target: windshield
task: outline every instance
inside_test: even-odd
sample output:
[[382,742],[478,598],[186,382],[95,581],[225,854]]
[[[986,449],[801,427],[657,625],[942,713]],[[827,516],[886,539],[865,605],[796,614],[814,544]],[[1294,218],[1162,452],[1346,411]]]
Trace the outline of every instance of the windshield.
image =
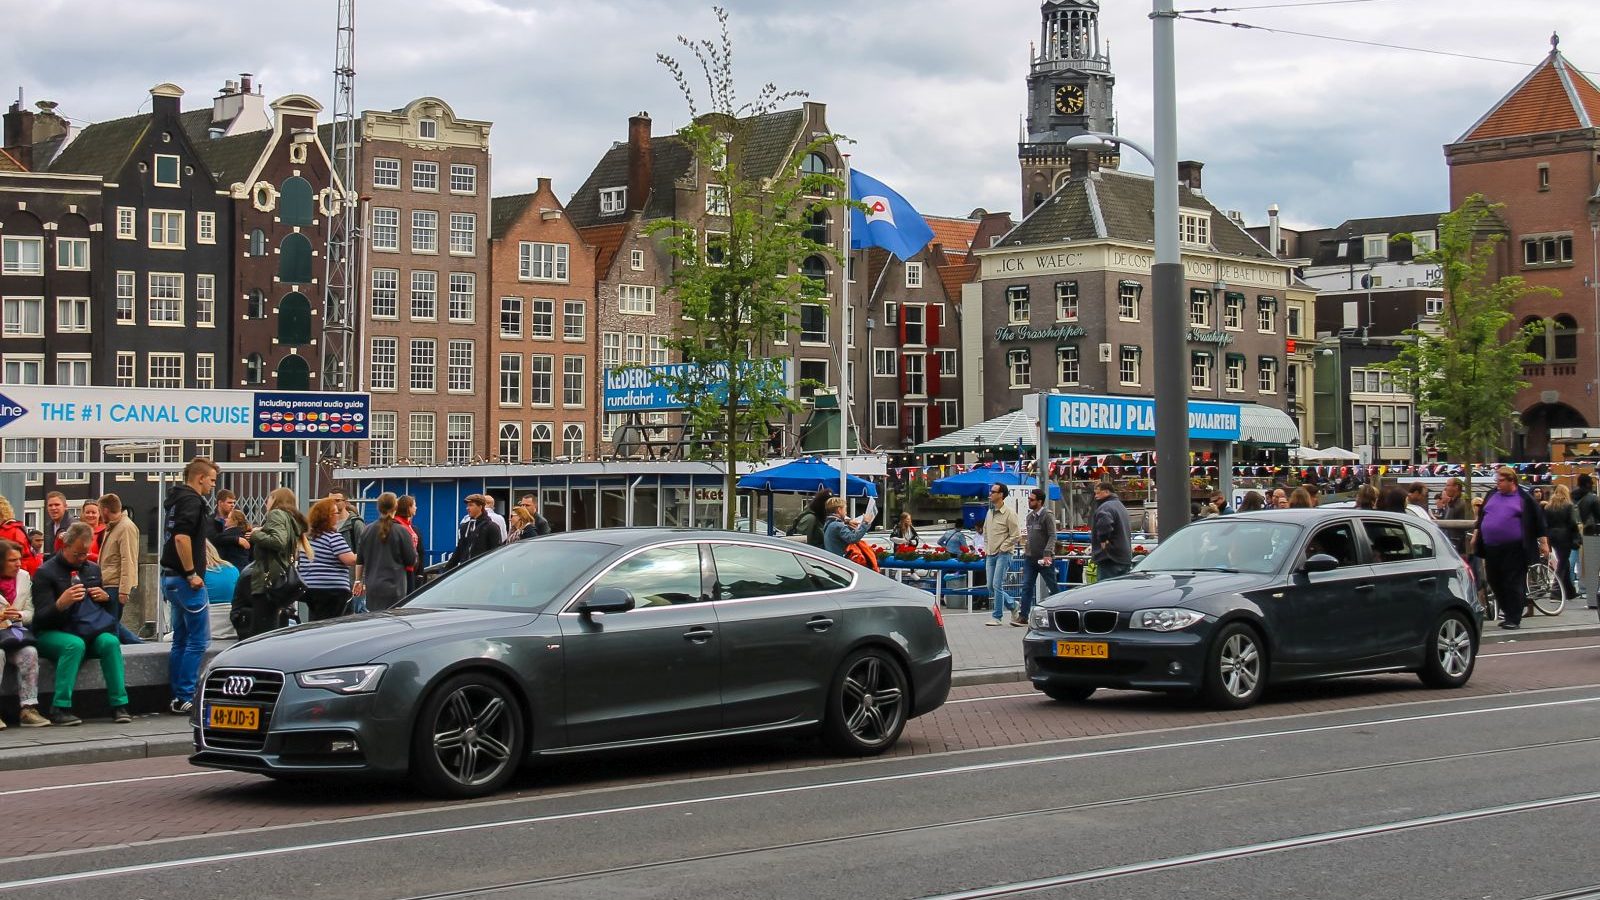
[[1141,572],[1206,570],[1263,574],[1274,572],[1291,549],[1299,533],[1297,526],[1259,520],[1247,515],[1235,515],[1186,527],[1162,542],[1135,569]]
[[531,540],[512,543],[469,562],[406,600],[406,606],[436,608],[540,610],[574,582],[591,571],[596,564],[614,554],[618,548],[611,544],[574,541]]

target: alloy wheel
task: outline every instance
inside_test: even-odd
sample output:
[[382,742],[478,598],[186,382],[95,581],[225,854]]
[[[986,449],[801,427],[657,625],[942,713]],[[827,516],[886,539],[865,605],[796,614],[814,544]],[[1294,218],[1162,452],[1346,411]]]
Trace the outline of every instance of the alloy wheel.
[[905,714],[903,693],[897,673],[890,670],[891,663],[875,655],[868,655],[859,660],[846,674],[843,683],[843,710],[845,728],[864,746],[876,746],[892,739],[899,731]]
[[1223,646],[1218,661],[1223,684],[1228,693],[1234,697],[1243,699],[1249,697],[1255,690],[1261,674],[1261,658],[1256,642],[1244,633],[1236,633],[1229,636]]
[[1458,678],[1464,675],[1470,667],[1472,654],[1472,643],[1471,634],[1465,624],[1455,617],[1447,617],[1442,622],[1437,633],[1437,651],[1440,668],[1452,678]]
[[492,687],[482,684],[465,684],[453,692],[440,707],[433,729],[433,751],[442,771],[464,788],[492,782],[509,766],[514,765],[511,748],[515,743],[515,723],[506,710],[507,699]]

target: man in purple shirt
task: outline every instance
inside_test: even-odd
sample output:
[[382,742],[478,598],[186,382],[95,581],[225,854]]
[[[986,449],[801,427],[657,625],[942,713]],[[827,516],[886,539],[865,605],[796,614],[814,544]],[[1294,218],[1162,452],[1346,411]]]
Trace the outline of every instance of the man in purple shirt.
[[1500,467],[1496,475],[1496,490],[1486,497],[1479,515],[1475,551],[1485,562],[1488,583],[1495,593],[1503,620],[1499,627],[1506,629],[1518,629],[1526,604],[1525,578],[1528,567],[1549,556],[1549,548],[1543,510],[1528,492],[1519,488],[1515,471],[1510,467]]

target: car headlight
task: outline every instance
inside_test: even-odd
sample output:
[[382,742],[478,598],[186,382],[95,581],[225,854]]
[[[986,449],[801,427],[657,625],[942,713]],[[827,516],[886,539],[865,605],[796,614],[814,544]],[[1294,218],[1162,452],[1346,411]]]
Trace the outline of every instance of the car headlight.
[[1182,630],[1205,619],[1205,614],[1193,610],[1181,608],[1161,608],[1136,611],[1130,619],[1130,628],[1163,632]]
[[351,695],[376,691],[380,679],[387,666],[383,665],[365,665],[318,670],[296,673],[296,682],[303,688],[328,690],[337,693]]
[[1030,614],[1030,626],[1035,629],[1042,630],[1054,630],[1054,624],[1052,618],[1052,611],[1048,609],[1040,607],[1035,607]]

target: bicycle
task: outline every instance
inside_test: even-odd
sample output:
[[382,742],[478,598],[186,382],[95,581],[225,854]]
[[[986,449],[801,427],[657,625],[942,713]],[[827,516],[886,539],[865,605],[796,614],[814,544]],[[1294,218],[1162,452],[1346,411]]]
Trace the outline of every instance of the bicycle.
[[[1536,612],[1550,616],[1557,616],[1562,612],[1569,597],[1567,587],[1557,575],[1556,571],[1546,561],[1539,561],[1529,566],[1525,575],[1525,589],[1528,602]],[[1492,589],[1486,583],[1484,587],[1485,618],[1491,621],[1499,618],[1499,607]]]

